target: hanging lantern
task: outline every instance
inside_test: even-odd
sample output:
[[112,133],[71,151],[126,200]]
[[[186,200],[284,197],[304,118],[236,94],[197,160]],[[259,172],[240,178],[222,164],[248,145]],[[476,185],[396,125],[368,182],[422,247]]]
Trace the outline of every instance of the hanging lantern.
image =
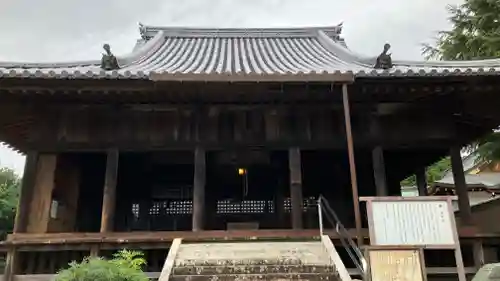
[[239,176],[244,175],[247,173],[246,169],[242,168],[238,168],[238,175],[241,175]]

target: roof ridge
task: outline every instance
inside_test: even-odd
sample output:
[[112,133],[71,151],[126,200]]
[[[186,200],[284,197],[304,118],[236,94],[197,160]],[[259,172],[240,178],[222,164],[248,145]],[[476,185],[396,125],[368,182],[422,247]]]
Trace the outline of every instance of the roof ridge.
[[306,37],[317,36],[317,31],[323,31],[332,34],[341,35],[343,24],[341,23],[333,26],[321,26],[299,27],[283,27],[261,28],[237,28],[191,27],[178,27],[172,26],[168,27],[156,26],[146,26],[139,24],[139,28],[142,38],[151,38],[161,31],[165,34],[166,37],[247,37]]

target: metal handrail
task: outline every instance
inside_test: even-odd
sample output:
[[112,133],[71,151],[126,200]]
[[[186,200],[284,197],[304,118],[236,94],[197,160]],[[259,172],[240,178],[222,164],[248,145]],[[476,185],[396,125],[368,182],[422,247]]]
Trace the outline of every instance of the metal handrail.
[[346,250],[350,258],[353,262],[358,270],[364,275],[367,266],[366,261],[359,247],[350,236],[349,232],[347,230],[343,225],[337,215],[331,207],[325,197],[320,195],[317,200],[320,235],[323,235],[324,230],[323,219],[323,213],[330,224],[332,225],[339,236],[342,245]]

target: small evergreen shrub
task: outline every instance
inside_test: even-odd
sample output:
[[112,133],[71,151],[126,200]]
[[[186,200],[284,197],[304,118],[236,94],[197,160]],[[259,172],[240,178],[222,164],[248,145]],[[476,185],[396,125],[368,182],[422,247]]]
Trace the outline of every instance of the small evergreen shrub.
[[115,254],[113,259],[109,260],[101,258],[95,258],[89,257],[84,259],[81,263],[71,262],[69,268],[61,271],[56,276],[55,281],[147,281],[149,280],[142,270],[142,268],[146,263],[142,253],[134,251],[123,250]]

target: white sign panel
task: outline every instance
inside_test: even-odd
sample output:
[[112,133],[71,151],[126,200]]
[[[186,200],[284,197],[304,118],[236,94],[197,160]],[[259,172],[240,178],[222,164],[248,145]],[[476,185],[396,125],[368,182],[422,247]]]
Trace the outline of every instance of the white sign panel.
[[373,230],[372,245],[414,245],[418,246],[429,245],[446,245],[455,246],[455,240],[452,219],[453,214],[450,214],[450,209],[447,201],[408,201],[400,200],[398,201],[371,201],[372,206]]

